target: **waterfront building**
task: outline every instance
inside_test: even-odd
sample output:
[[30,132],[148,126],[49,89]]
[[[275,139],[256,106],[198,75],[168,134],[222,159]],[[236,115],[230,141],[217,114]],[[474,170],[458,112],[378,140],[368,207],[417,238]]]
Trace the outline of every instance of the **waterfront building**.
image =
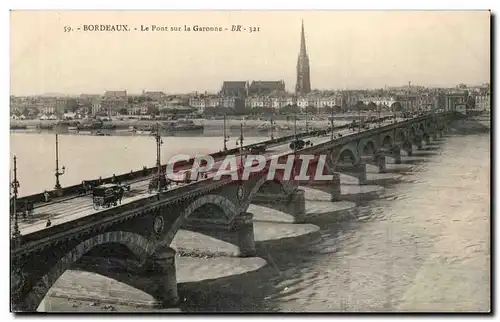
[[289,95],[282,94],[280,95],[271,95],[270,97],[271,103],[271,107],[276,110],[278,110],[288,105],[292,105],[296,104],[296,97]]
[[143,96],[150,99],[154,101],[160,102],[166,99],[167,97],[167,95],[162,91],[144,91],[143,89],[142,96]]
[[475,96],[475,107],[476,109],[485,110],[490,110],[491,103],[490,100],[490,95],[486,94],[480,94]]
[[[199,96],[190,97],[189,99],[188,104],[190,107],[196,108],[198,113],[203,114],[207,108],[215,108],[221,105],[221,98],[216,95],[201,95]],[[225,103],[228,104],[230,103]]]
[[126,89],[122,91],[106,91],[104,95],[103,99],[101,103],[101,109],[106,111],[107,115],[113,115],[117,114],[117,111],[121,109],[126,108],[128,99],[127,93]]
[[264,96],[250,96],[245,99],[245,106],[248,108],[254,109],[258,108],[262,108],[266,106],[267,100]]
[[459,105],[463,105],[467,104],[468,100],[468,91],[459,89],[460,90],[455,90],[447,92],[445,95],[445,107],[444,105],[445,110],[455,110],[458,104]]
[[92,115],[96,115],[101,112],[102,108],[101,104],[101,100],[100,97],[95,97],[97,98],[92,98],[90,104],[91,102],[91,113]]

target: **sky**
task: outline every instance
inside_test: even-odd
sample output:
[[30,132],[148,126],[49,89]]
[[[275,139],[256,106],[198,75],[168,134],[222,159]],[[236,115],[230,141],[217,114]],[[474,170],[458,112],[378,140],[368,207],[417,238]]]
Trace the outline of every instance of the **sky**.
[[[406,85],[410,81],[414,85],[449,87],[460,83],[477,84],[490,81],[490,11],[185,11],[11,11],[10,65],[11,66],[11,95],[33,95],[47,93],[75,94],[88,93],[100,94],[108,90],[127,90],[130,94],[145,91],[163,91],[167,93],[214,92],[219,90],[224,80],[284,80],[288,91],[294,91],[302,19],[305,27],[306,43],[310,64],[312,89],[356,89]],[[83,31],[84,25],[125,24],[132,30],[128,32],[97,32]],[[229,28],[221,32],[184,31],[184,26],[195,26]],[[152,26],[180,27],[180,31],[151,31]],[[245,31],[231,32],[232,25],[242,25]],[[141,32],[141,25],[151,30]]]

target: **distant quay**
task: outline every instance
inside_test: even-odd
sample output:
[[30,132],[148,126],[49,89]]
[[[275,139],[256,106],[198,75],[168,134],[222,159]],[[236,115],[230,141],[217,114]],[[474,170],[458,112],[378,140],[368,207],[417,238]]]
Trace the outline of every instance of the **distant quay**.
[[[78,120],[65,121],[53,120],[37,120],[11,120],[10,125],[10,130],[14,132],[29,133],[42,133],[53,132],[83,135],[111,136],[150,135],[153,129],[155,124],[164,122],[153,120],[115,120],[102,122],[102,124],[96,127],[88,126],[83,129],[82,124],[86,121]],[[224,121],[220,119],[194,119],[192,123],[183,124],[176,127],[162,128],[161,133],[163,136],[223,135],[224,127]],[[245,134],[257,136],[268,135],[272,132],[271,127],[271,123],[268,119],[252,120],[244,120],[235,119],[226,121],[226,128],[227,134],[239,135],[242,123]],[[279,136],[279,132],[288,133],[292,131],[295,124],[290,120],[274,120],[274,134]],[[315,120],[308,120],[307,127],[311,130],[330,127],[330,120]],[[298,119],[296,123],[297,131],[303,131],[306,127],[306,123],[304,119]],[[349,123],[346,119],[334,121],[335,126]],[[81,125],[76,126],[77,123]]]
[[[126,121],[116,120],[103,122],[98,120],[67,120],[63,121],[57,120],[12,120],[10,126],[10,130],[30,133],[53,132],[86,135],[133,135],[137,134],[142,135],[149,135],[154,129],[156,122],[146,121]],[[197,134],[203,134],[204,130],[204,126],[195,124],[192,122],[159,122],[160,126],[160,132],[166,135],[178,133]]]

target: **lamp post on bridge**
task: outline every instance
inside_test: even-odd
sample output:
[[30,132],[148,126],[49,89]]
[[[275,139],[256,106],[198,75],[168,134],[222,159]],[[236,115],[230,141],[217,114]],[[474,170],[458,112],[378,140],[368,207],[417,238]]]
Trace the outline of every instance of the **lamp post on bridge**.
[[382,125],[381,114],[381,108],[379,104],[378,107],[378,117],[379,129]]
[[156,150],[157,155],[156,166],[157,166],[158,178],[157,185],[158,189],[158,193],[160,193],[161,187],[161,179],[160,181],[161,175],[161,146],[163,142],[160,135],[160,127],[158,123],[156,123],[156,131],[155,136],[156,144],[157,152]]
[[[393,119],[393,120],[394,125],[397,121],[396,110],[396,105],[394,102],[392,105]],[[401,106],[401,103],[400,104]]]
[[408,103],[410,106],[411,113],[411,117],[413,118],[414,110],[414,104],[411,103],[410,95],[411,93],[411,81],[409,81],[408,86],[407,95],[407,99]]
[[307,105],[305,109],[305,132],[308,133],[308,109],[309,105]]
[[297,151],[297,139],[298,141],[297,134],[297,116],[295,113],[294,118],[294,136],[293,149],[295,155]]
[[59,182],[59,177],[65,174],[65,166],[62,166],[62,172],[59,172],[59,164],[58,145],[58,135],[57,133],[55,134],[56,140],[55,148],[56,158],[56,165],[55,174],[56,180],[55,189],[57,190],[61,189],[60,180]]
[[298,115],[294,114],[294,140],[297,140],[297,116]]
[[223,132],[224,137],[223,146],[223,151],[227,151],[227,143],[229,139],[229,136],[227,135],[226,128],[226,114],[224,114]]
[[12,194],[13,192],[12,203],[13,201],[12,207],[14,214],[14,225],[12,233],[12,237],[17,245],[19,238],[21,235],[19,229],[18,223],[17,204],[18,188],[20,187],[20,183],[17,179],[17,159],[15,155],[13,159],[14,161],[14,170],[13,168],[14,177],[13,181],[11,183],[11,188],[13,189]]
[[243,144],[244,140],[243,133],[243,123],[240,123],[240,135],[239,139],[240,153],[242,152]]
[[237,144],[239,147],[240,158],[242,169],[243,172],[244,163],[242,162],[244,161],[243,154],[243,146],[244,142],[243,131],[243,123],[240,123],[240,136],[238,142],[237,140]]
[[361,103],[358,107],[358,133],[360,133],[361,129]]
[[271,140],[274,140],[274,124],[273,115],[275,114],[271,114],[271,121],[270,119],[271,125]]
[[332,106],[331,113],[330,121],[331,129],[331,141],[335,140],[334,139],[334,124],[333,120],[334,116],[334,110]]

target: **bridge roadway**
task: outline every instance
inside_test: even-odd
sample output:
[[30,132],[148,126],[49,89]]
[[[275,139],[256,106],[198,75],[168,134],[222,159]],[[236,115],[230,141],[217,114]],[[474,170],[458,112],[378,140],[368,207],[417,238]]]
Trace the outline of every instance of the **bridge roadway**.
[[[98,213],[109,208],[100,208],[96,211],[93,207],[92,195],[87,194],[45,204],[39,204],[28,218],[20,221],[19,224],[21,235],[26,235],[46,228],[47,219],[50,219],[53,226]],[[122,200],[122,204],[127,204],[151,196],[147,189],[152,176],[130,182],[130,191],[126,191]],[[267,152],[263,154],[266,158],[278,157],[293,152],[289,146],[290,141],[273,146],[270,146]],[[325,143],[330,141],[331,133],[321,136],[313,136],[302,139],[311,141],[315,145]],[[353,132],[348,129],[343,129],[333,132],[336,134],[342,134],[342,136],[347,136],[358,132]],[[174,190],[185,185],[195,184],[197,182],[193,182],[188,184],[178,183],[170,187],[169,191]],[[395,119],[391,119],[380,123],[381,126],[392,124]],[[223,161],[216,161],[215,168],[219,165]],[[215,173],[213,172],[208,178],[203,180],[209,180]],[[402,118],[398,118],[397,122],[405,121]]]

